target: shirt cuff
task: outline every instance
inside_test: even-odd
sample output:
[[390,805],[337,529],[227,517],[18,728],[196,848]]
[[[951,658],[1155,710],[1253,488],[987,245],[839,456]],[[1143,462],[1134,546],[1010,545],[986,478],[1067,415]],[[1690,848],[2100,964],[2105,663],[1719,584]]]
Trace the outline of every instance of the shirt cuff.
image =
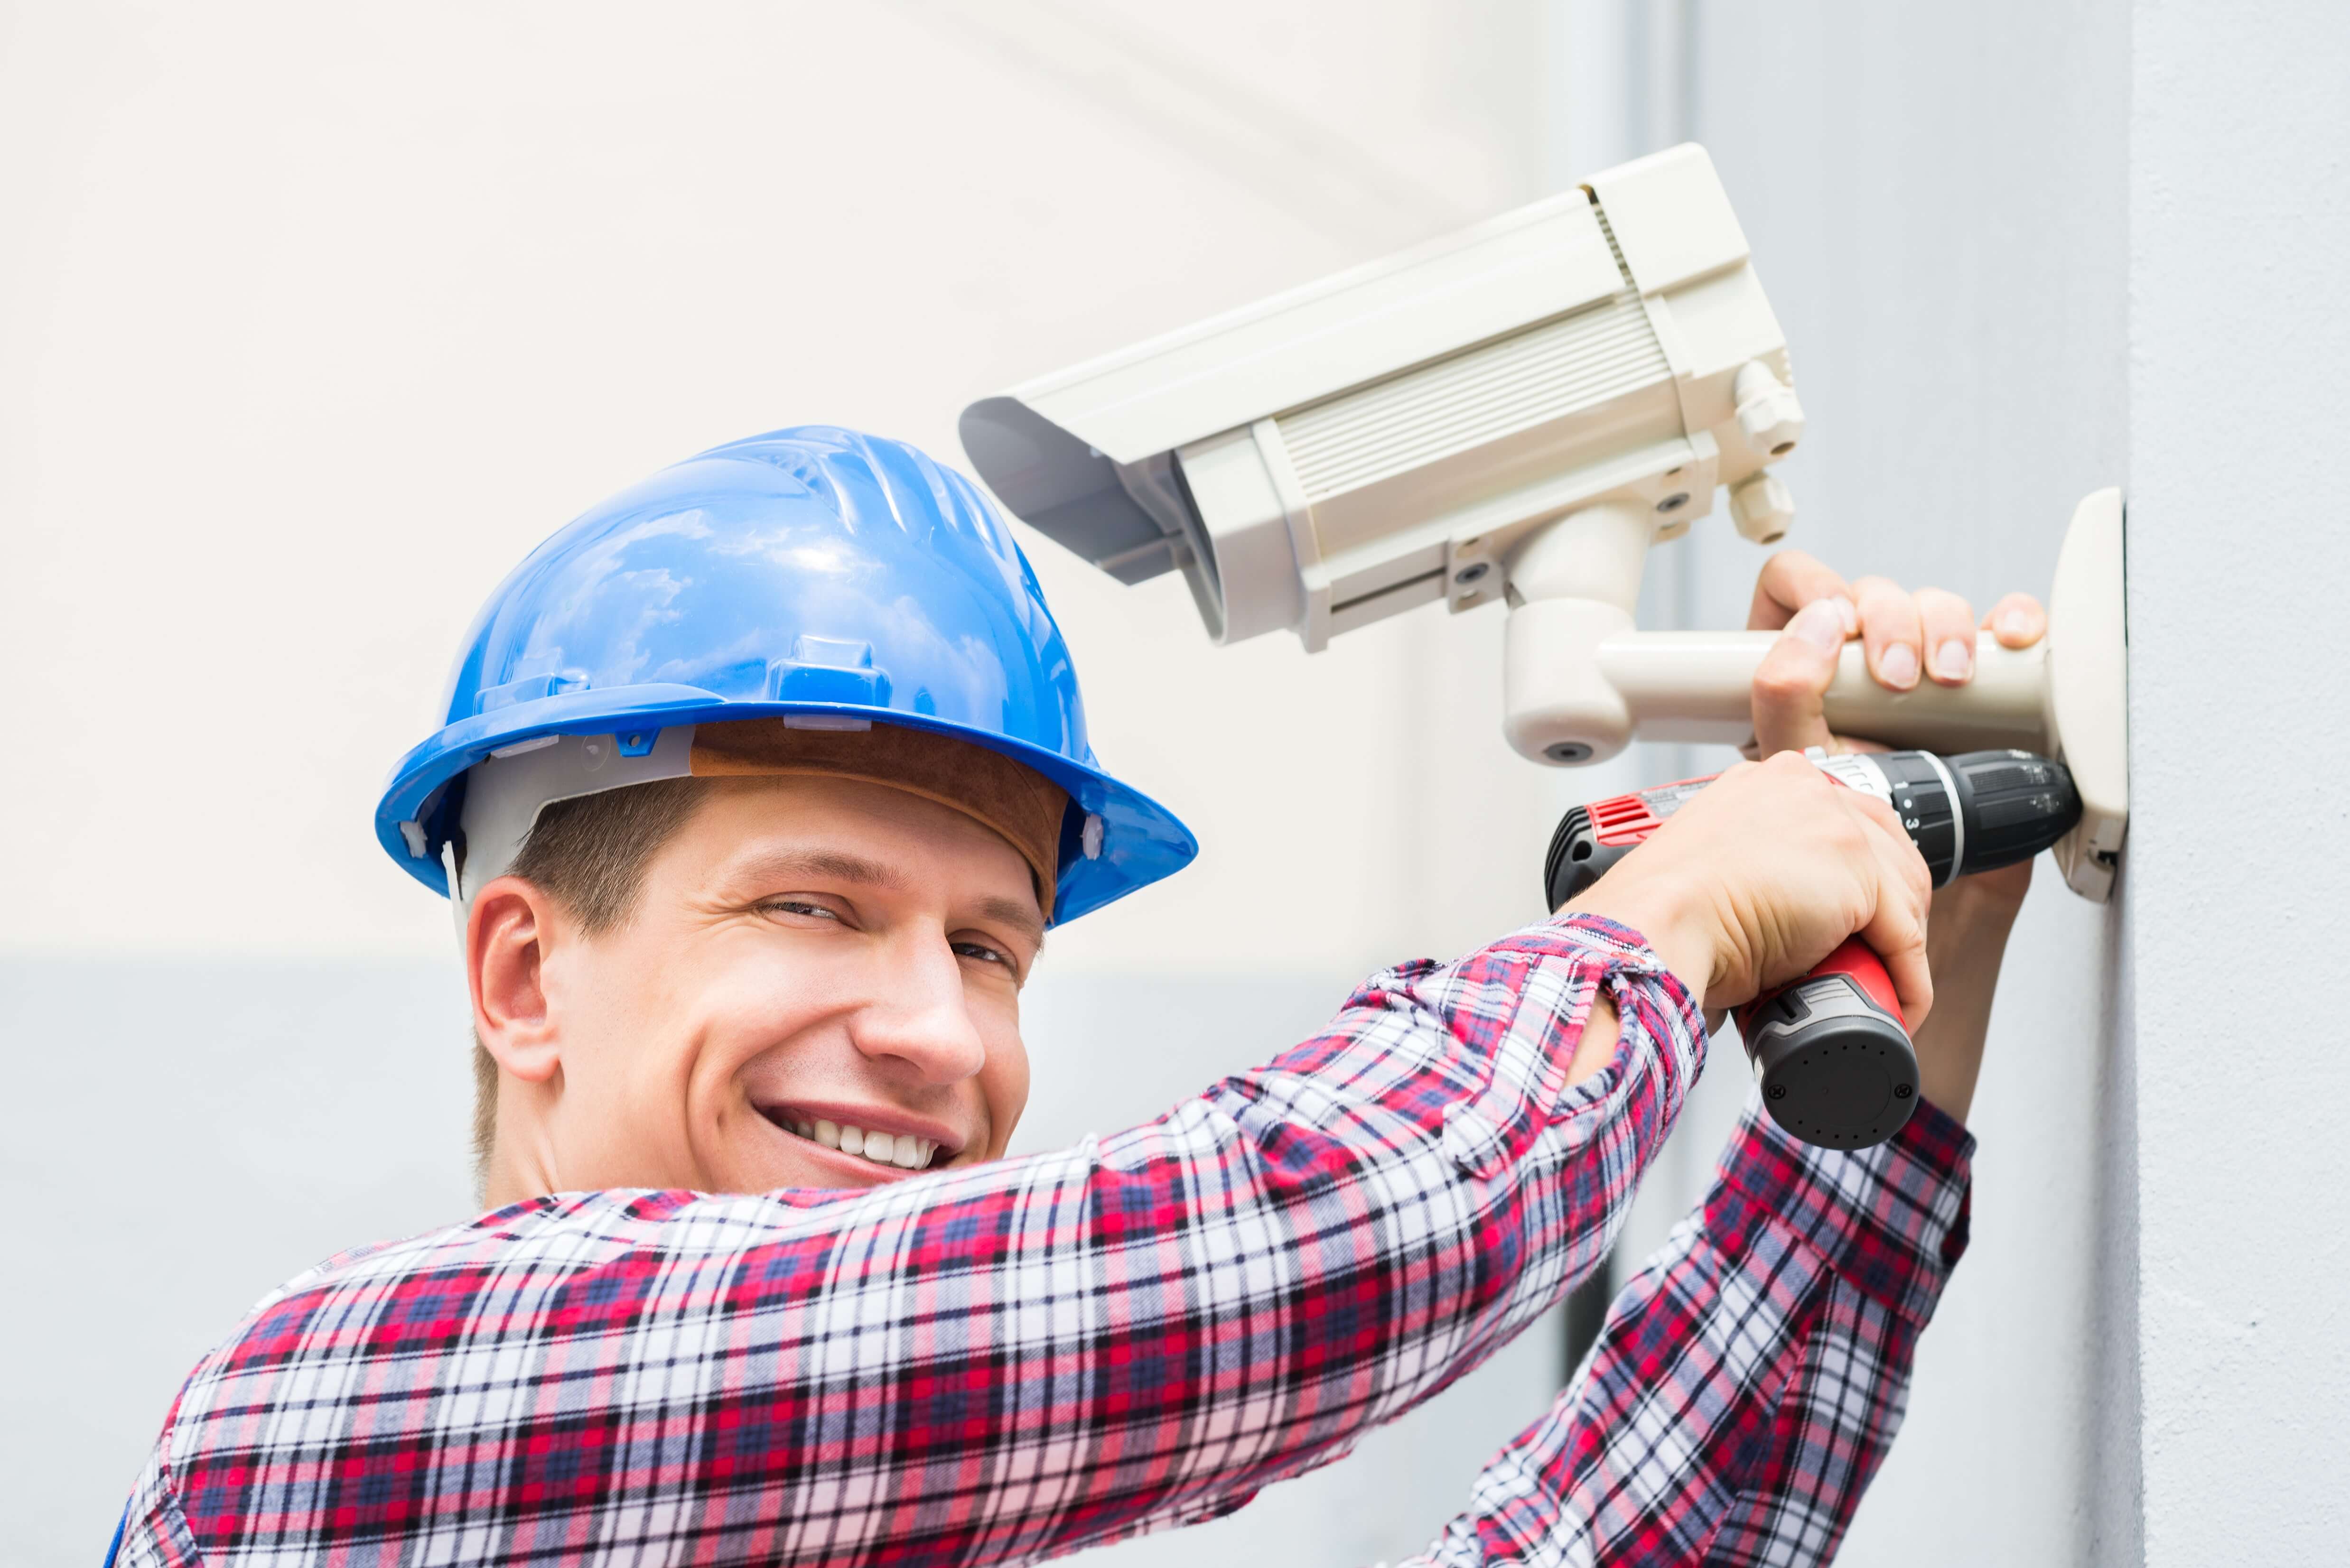
[[1622,1080],[1644,1049],[1653,1050],[1667,1078],[1668,1120],[1675,1119],[1687,1093],[1701,1073],[1709,1049],[1703,1012],[1693,994],[1638,931],[1594,914],[1560,915],[1516,933],[1504,944],[1519,951],[1549,952],[1574,958],[1597,958],[1603,966],[1600,978],[1618,1017],[1618,1042],[1606,1068],[1575,1090],[1605,1095]]
[[[1539,1139],[1555,1135],[1561,1148],[1576,1147],[1628,1116],[1641,1165],[1668,1133],[1704,1057],[1703,1020],[1689,991],[1635,931],[1596,917],[1576,915],[1528,926],[1451,965],[1409,964],[1381,977],[1354,1005],[1386,1004],[1379,992],[1399,990],[1442,1018],[1447,1032],[1470,1049],[1458,1053],[1461,1074],[1445,1098],[1442,1132],[1449,1153],[1470,1174],[1491,1179],[1525,1158]],[[1616,1052],[1603,1070],[1575,1085],[1567,1080],[1596,994],[1604,989],[1614,1006],[1619,1024]]]
[[1707,1229],[1725,1249],[1741,1254],[1754,1245],[1765,1229],[1777,1226],[1825,1258],[1830,1270],[1920,1328],[1928,1322],[1969,1237],[1972,1137],[1957,1121],[1923,1100],[1908,1123],[1886,1143],[1861,1150],[1831,1150],[1802,1142],[1776,1126],[1756,1096],[1750,1098],[1707,1202]]
[[1637,978],[1653,980],[1660,986],[1667,1007],[1701,1040],[1704,1033],[1702,1011],[1685,984],[1638,931],[1596,914],[1560,915],[1514,932],[1493,949],[1526,954],[1601,958],[1611,983]]

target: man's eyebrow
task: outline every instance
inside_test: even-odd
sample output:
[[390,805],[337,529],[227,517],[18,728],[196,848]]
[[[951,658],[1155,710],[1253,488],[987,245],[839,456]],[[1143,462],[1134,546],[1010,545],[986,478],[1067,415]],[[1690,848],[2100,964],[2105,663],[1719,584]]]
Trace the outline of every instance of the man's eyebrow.
[[907,886],[907,878],[897,869],[858,856],[834,850],[775,851],[753,857],[736,867],[734,875],[744,879],[771,882],[804,877],[898,889]]
[[1034,906],[1013,898],[993,897],[982,900],[975,909],[980,917],[1009,927],[1024,937],[1034,946],[1041,948],[1045,939],[1045,924]]

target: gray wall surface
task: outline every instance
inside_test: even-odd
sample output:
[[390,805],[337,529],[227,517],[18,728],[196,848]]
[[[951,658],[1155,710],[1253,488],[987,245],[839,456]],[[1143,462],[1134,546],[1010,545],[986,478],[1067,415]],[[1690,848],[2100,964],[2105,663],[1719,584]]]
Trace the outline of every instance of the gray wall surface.
[[[2135,479],[2128,403],[2129,12],[2122,0],[2057,5],[2009,1],[1970,6],[1704,5],[1693,30],[1694,128],[1721,166],[1791,346],[1812,433],[1785,468],[1800,513],[1790,541],[1841,568],[1957,588],[1981,607],[2012,587],[2045,595],[2064,528],[2082,495]],[[2116,912],[2077,900],[2044,860],[2011,946],[1970,1128],[1977,1138],[1972,1243],[1922,1342],[1907,1422],[1839,1559],[1852,1564],[2073,1564],[2135,1562],[2131,1130],[2126,1044],[2115,1030],[2119,943]],[[1692,611],[1699,624],[1734,625],[1751,588],[1751,562],[1725,543],[1699,557]]]
[[463,997],[453,964],[405,961],[58,958],[0,960],[0,1031],[10,1091],[0,1102],[0,1179],[18,1212],[38,1217],[39,1251],[12,1248],[0,1322],[10,1354],[0,1396],[0,1557],[12,1564],[94,1565],[182,1378],[272,1285],[342,1250],[448,1224],[473,1213],[466,1155],[469,1087]]
[[2133,815],[2126,888],[2137,1061],[2146,1562],[2167,1568],[2220,1563],[2341,1563],[2350,1549],[2350,1257],[2340,1216],[2350,1180],[2350,1066],[2333,1012],[2350,977],[2342,846],[2350,818],[2350,711],[2339,682],[2350,655],[2343,603],[2350,566],[2335,473],[2350,399],[2337,369],[2350,358],[2344,256],[2350,255],[2350,13],[2307,1],[2224,6],[2141,5],[2134,41],[2131,205],[2131,485],[2128,526]]
[[[1873,573],[1966,593],[1980,610],[2012,587],[2045,595],[2064,526],[2082,495],[2128,480],[2128,201],[2129,11],[2126,0],[1946,6],[1627,3],[1587,6],[1586,33],[1607,38],[1611,52],[1575,62],[1583,139],[1600,163],[1691,137],[1707,144],[1727,184],[1789,345],[1810,428],[1803,449],[1781,466],[1799,509],[1788,541],[1852,576]],[[1971,1246],[1922,1342],[1906,1422],[1838,1559],[1846,1564],[2068,1564],[2136,1562],[2134,1178],[2127,1048],[2118,1032],[2118,915],[2074,898],[2045,861],[2011,944],[1970,1127],[1977,1139]],[[1758,557],[1716,516],[1652,558],[1648,624],[1742,625]],[[1643,1192],[1624,1251],[1651,1245],[1695,1197],[1735,1096],[1710,1083]],[[1679,772],[1722,766],[1727,755],[1697,752]]]

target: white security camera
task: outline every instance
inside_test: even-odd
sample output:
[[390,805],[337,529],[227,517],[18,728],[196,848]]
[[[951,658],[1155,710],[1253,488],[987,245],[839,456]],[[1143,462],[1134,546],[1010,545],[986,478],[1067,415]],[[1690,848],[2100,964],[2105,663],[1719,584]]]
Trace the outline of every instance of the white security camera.
[[[980,476],[1018,517],[1126,583],[1180,570],[1211,638],[1228,643],[1286,627],[1314,652],[1336,634],[1437,600],[1454,612],[1507,602],[1504,732],[1522,755],[1555,764],[1615,755],[1632,737],[1740,742],[1751,735],[1748,689],[1770,634],[1635,631],[1633,615],[1648,545],[1682,535],[1726,488],[1737,532],[1764,545],[1787,533],[1794,503],[1769,466],[1796,448],[1804,430],[1785,344],[1711,158],[1688,144],[1597,174],[1578,188],[1424,245],[974,402],[961,417],[961,440]],[[2060,694],[2047,644],[2018,653],[1984,638],[1970,686],[1888,694],[1867,678],[1856,644],[1828,698],[1830,722],[1890,743],[1958,750],[2008,745],[2054,752]],[[2119,496],[2104,492],[2112,514],[2071,574],[2092,649],[2074,665],[2074,708],[2119,702]],[[2123,806],[2071,759],[2108,878]],[[2067,574],[2062,566],[2051,611],[2064,631]]]

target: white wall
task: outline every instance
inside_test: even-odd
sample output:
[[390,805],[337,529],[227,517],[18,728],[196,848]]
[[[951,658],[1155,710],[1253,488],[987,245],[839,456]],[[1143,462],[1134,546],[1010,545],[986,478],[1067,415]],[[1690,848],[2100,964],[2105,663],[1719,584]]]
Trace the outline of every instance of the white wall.
[[[0,781],[10,816],[45,825],[0,911],[0,943],[38,949],[439,954],[444,922],[360,832],[389,763],[423,736],[457,639],[484,594],[528,546],[603,495],[716,441],[799,421],[833,421],[904,436],[952,461],[962,405],[1014,380],[1421,238],[1539,193],[1540,17],[1531,1],[1497,5],[1471,30],[1430,0],[1290,6],[1015,4],[312,6],[259,2],[201,9],[114,0],[15,12],[0,85],[0,195],[16,239],[0,259],[0,504],[11,545],[0,645],[47,762]],[[1364,766],[1363,740],[1412,711],[1440,628],[1387,627],[1308,662],[1285,640],[1222,653],[1207,645],[1178,583],[1128,591],[1046,545],[1035,561],[1081,664],[1101,755],[1189,816],[1208,846],[1200,867],[1156,897],[1069,929],[1055,958],[1070,967],[1366,963],[1409,935],[1483,931],[1496,906],[1462,907],[1458,859],[1399,828],[1433,788],[1473,779],[1523,799],[1539,787],[1485,725],[1467,763]],[[123,888],[202,888],[202,909],[124,910]],[[1274,865],[1312,900],[1306,909],[1240,895]],[[254,851],[302,869],[300,894],[241,867]],[[1499,709],[1488,660],[1475,668],[1471,702]],[[1513,916],[1531,902],[1520,858],[1508,887]],[[1540,844],[1533,808],[1509,855]]]
[[2134,818],[2126,882],[2137,1052],[2146,1561],[2168,1568],[2214,1563],[2339,1563],[2350,1547],[2350,1266],[2340,1212],[2350,1180],[2350,1070],[2335,1014],[2350,969],[2343,849],[2350,743],[2339,673],[2350,659],[2343,607],[2350,561],[2333,470],[2350,400],[2336,368],[2350,357],[2343,257],[2349,254],[2350,15],[2306,1],[2224,7],[2139,4],[2133,43],[2129,580]]
[[[443,909],[384,862],[367,827],[383,771],[423,734],[458,636],[483,596],[527,546],[601,496],[706,445],[795,421],[831,420],[906,436],[954,461],[954,417],[970,397],[1530,199],[1545,188],[1549,24],[1534,0],[1489,5],[1472,29],[1434,0],[1286,5],[984,0],[874,5],[179,5],[94,0],[0,11],[0,650],[33,764],[0,771],[0,816],[17,826],[0,917],[0,1179],[41,1237],[0,1268],[0,1537],[9,1563],[92,1561],[182,1373],[270,1285],[334,1249],[463,1216],[467,1067]],[[1566,784],[1510,759],[1498,737],[1498,620],[1393,622],[1310,661],[1286,640],[1216,651],[1173,580],[1130,591],[1041,543],[1035,561],[1078,657],[1102,756],[1189,817],[1208,847],[1183,877],[1057,933],[1028,1007],[1039,1084],[1029,1143],[1128,1124],[1306,1033],[1374,965],[1468,946],[1536,914],[1538,856]],[[1557,1336],[1540,1333],[1352,1465],[1284,1490],[1186,1547],[1329,1565],[1414,1551],[1461,1502],[1471,1475],[1556,1382]]]

